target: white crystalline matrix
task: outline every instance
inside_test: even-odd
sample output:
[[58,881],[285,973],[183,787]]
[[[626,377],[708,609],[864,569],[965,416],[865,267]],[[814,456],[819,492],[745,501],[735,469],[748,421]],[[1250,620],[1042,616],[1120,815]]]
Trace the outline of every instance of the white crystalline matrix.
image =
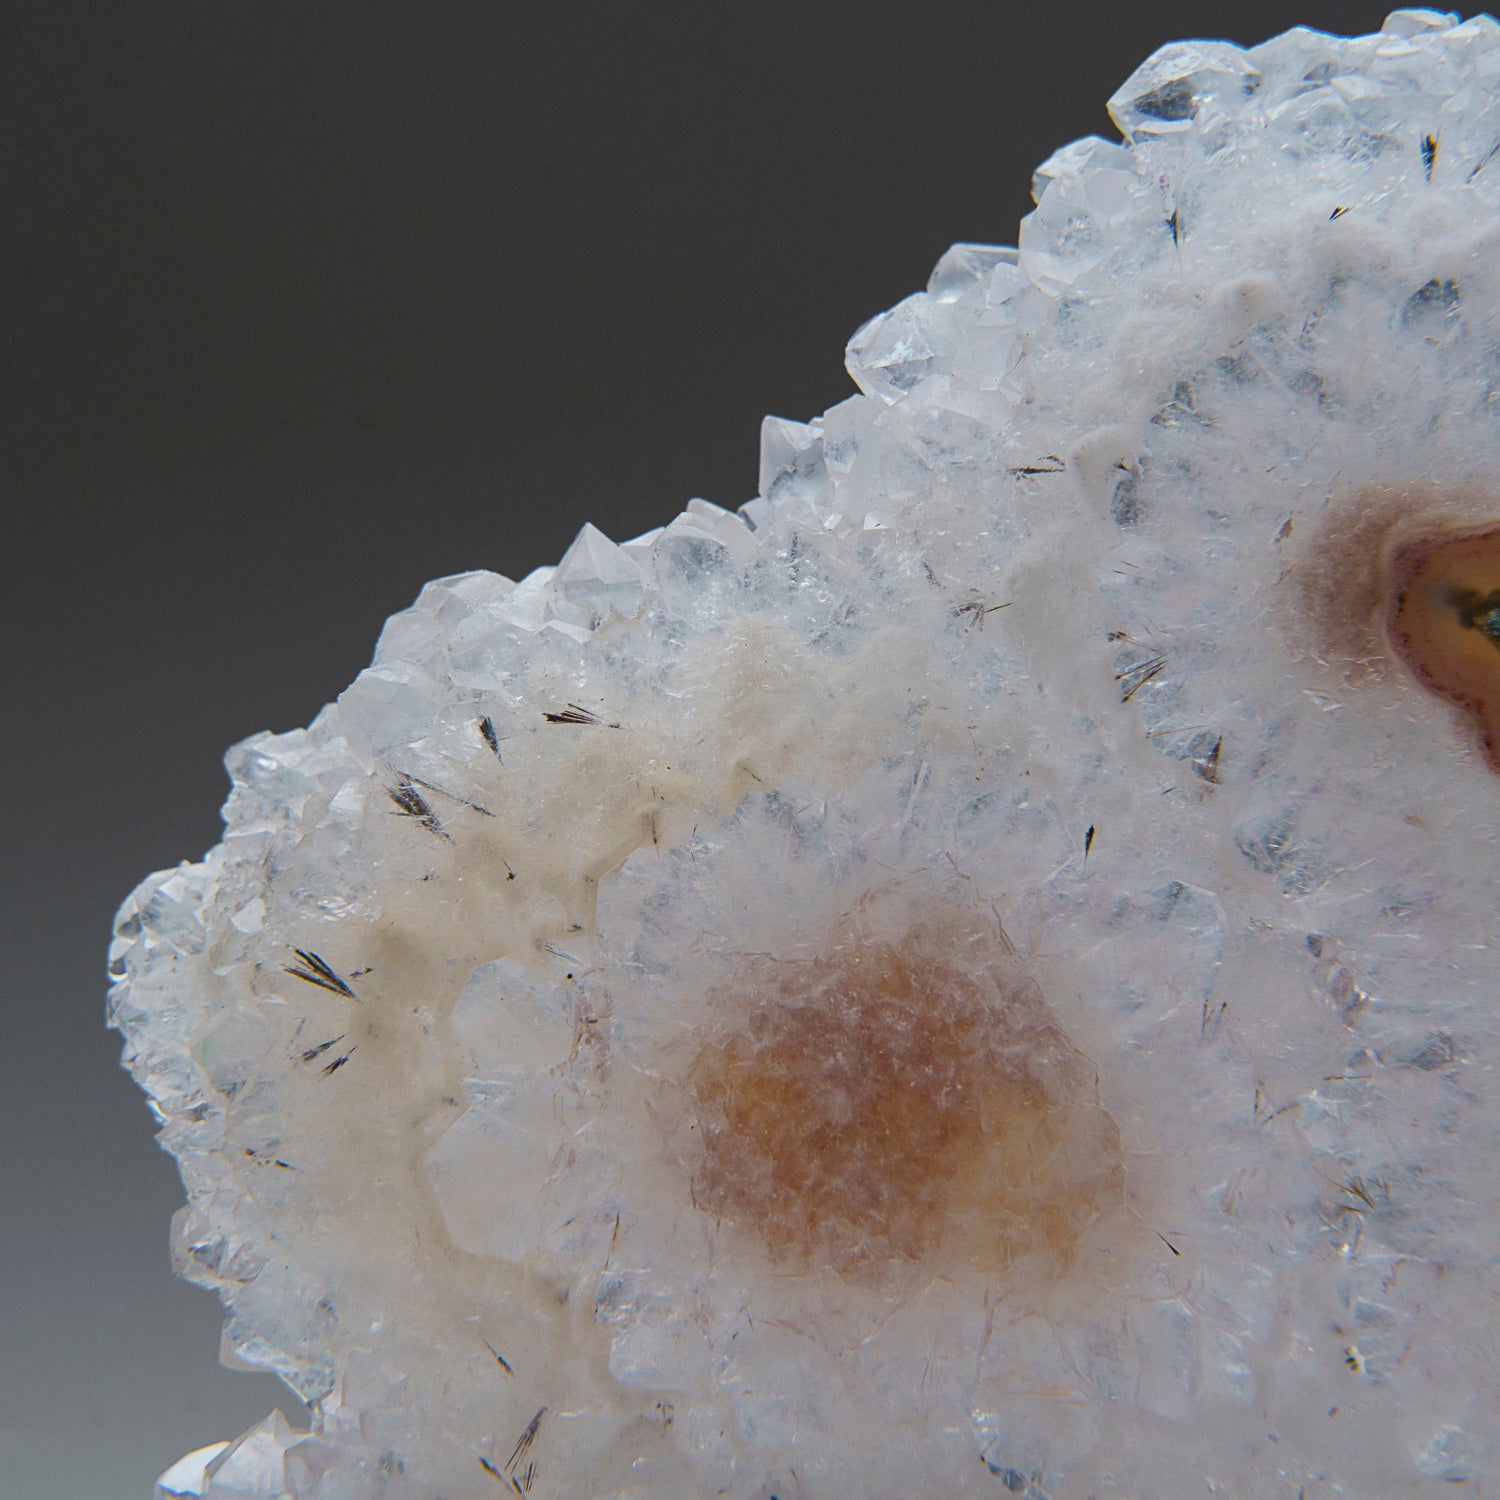
[[1377,35],[1345,40],[1299,28],[1250,51],[1212,41],[1164,47],[1110,101],[1125,144],[1078,141],[1042,166],[1018,249],[956,245],[927,287],[855,334],[847,363],[860,392],[812,422],[766,421],[760,495],[734,515],[697,500],[665,529],[619,547],[587,527],[560,564],[516,583],[484,571],[436,581],[383,631],[373,665],[305,731],[255,737],[232,752],[226,839],[202,861],[146,880],[120,914],[110,1013],[187,1188],[173,1237],[180,1272],[224,1298],[226,1359],[277,1371],[311,1407],[307,1434],[276,1419],[164,1476],[161,1494],[304,1500],[667,1497],[1372,1497],[1500,1493],[1500,775],[1500,25],[1402,10]]

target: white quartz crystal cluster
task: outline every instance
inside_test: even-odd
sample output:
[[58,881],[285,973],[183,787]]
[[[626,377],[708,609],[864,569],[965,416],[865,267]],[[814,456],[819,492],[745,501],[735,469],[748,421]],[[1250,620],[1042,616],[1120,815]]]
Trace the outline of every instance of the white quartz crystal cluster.
[[[619,546],[587,526],[560,563],[516,582],[484,570],[436,581],[385,627],[372,665],[305,730],[256,736],[231,752],[225,840],[201,861],[150,877],[122,908],[109,1013],[187,1189],[172,1235],[179,1272],[224,1299],[226,1361],[276,1371],[309,1405],[307,1433],[279,1417],[165,1475],[158,1493],[241,1500],[701,1497],[1303,1497],[1500,1493],[1500,786],[1466,717],[1338,617],[1368,577],[1371,518],[1411,506],[1471,527],[1500,521],[1500,25],[1402,10],[1378,34],[1346,40],[1299,28],[1251,50],[1212,41],[1163,47],[1109,101],[1124,142],[1076,141],[1040,167],[1018,248],[955,245],[921,291],[858,330],[847,353],[857,393],[813,421],[766,420],[759,496],[733,514],[698,499],[663,529]],[[1096,1080],[1126,1164],[1128,1211],[1070,1267],[861,1274],[777,1259],[690,1198],[680,1074],[738,980],[812,971],[836,930],[894,921],[908,898],[973,923],[1006,947]]]

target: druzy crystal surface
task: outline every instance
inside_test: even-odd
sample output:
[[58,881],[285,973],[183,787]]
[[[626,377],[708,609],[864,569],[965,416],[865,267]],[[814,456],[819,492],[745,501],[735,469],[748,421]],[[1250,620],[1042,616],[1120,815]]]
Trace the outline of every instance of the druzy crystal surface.
[[180,1272],[224,1298],[226,1359],[275,1371],[310,1405],[307,1433],[276,1418],[164,1475],[161,1492],[237,1500],[489,1497],[1322,1497],[1494,1493],[1500,1481],[1500,965],[1500,36],[1496,22],[1404,10],[1377,35],[1345,40],[1299,28],[1252,50],[1200,41],[1158,51],[1110,101],[1124,143],[1077,141],[1041,166],[1018,248],[955,245],[921,291],[856,332],[847,359],[858,393],[811,422],[765,422],[760,495],[733,514],[697,500],[662,530],[619,546],[587,526],[561,563],[517,582],[483,571],[436,581],[383,631],[372,666],[308,728],[236,747],[224,841],[201,861],[147,879],[120,914],[110,1014],[187,1188],[172,1236]]

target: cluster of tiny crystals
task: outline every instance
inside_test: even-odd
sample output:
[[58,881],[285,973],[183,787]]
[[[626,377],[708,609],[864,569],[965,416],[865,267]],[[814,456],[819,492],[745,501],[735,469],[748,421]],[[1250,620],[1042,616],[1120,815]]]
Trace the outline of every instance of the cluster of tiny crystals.
[[1163,47],[1109,101],[1124,142],[1078,140],[1041,166],[1017,248],[956,244],[920,291],[856,332],[846,360],[858,392],[811,422],[766,419],[758,496],[733,513],[697,499],[660,531],[618,545],[586,526],[560,563],[516,582],[485,570],[434,581],[384,628],[371,666],[305,730],[256,736],[231,751],[225,839],[202,860],[146,879],[119,915],[109,1013],[186,1186],[171,1238],[179,1273],[223,1298],[225,1361],[276,1372],[308,1406],[307,1431],[274,1417],[173,1467],[157,1495],[249,1500],[1001,1497],[1284,1500],[1500,1493],[1500,1053],[1494,945],[1500,930],[1500,287],[1500,25],[1403,10],[1353,40],[1297,28],[1254,49],[1201,41]]

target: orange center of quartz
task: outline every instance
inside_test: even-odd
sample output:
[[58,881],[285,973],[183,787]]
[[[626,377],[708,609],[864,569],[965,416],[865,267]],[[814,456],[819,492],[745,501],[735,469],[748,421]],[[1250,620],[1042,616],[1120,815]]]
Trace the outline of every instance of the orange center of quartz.
[[900,1262],[955,1262],[982,1269],[1010,1267],[1028,1258],[1052,1274],[1071,1264],[1089,1223],[1124,1199],[1119,1131],[1098,1102],[1093,1068],[1064,1035],[1035,986],[943,964],[922,940],[893,945],[853,945],[836,959],[775,966],[759,977],[775,987],[731,1034],[702,1047],[686,1074],[702,1152],[692,1185],[696,1206],[754,1232],[776,1258],[848,1272]]
[[1477,720],[1484,752],[1492,769],[1500,770],[1500,528],[1412,543],[1399,548],[1391,560],[1392,606],[1388,630],[1393,648],[1424,685],[1468,709]]

